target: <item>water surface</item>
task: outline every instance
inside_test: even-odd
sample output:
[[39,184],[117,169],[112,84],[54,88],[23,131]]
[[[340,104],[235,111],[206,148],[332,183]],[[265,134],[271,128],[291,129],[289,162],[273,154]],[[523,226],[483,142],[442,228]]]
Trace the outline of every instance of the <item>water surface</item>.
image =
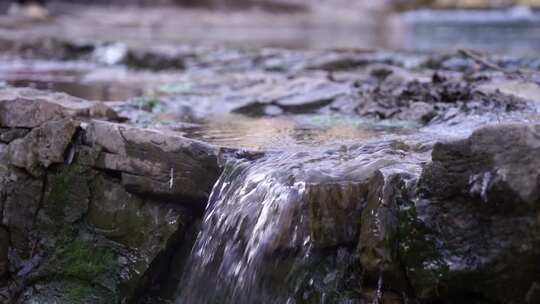
[[414,126],[396,122],[395,124],[387,123],[383,124],[355,117],[349,117],[342,115],[319,114],[303,115],[289,115],[277,117],[264,117],[254,118],[236,114],[211,115],[200,124],[188,126],[180,129],[184,136],[200,140],[221,146],[254,150],[287,150],[302,147],[316,147],[324,145],[337,145],[349,142],[359,142],[371,139],[384,139],[393,134],[404,134],[414,129]]

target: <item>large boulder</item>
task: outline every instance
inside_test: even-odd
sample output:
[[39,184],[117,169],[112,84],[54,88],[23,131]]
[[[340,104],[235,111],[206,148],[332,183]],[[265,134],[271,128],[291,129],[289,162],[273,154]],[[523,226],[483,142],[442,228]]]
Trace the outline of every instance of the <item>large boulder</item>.
[[89,299],[96,303],[121,302],[133,298],[146,271],[164,271],[150,268],[154,260],[171,246],[177,247],[185,231],[185,225],[191,220],[187,213],[177,206],[144,200],[127,192],[118,180],[77,164],[49,171],[42,207],[37,210],[34,229],[30,234],[36,242],[34,254],[38,254],[42,258],[23,281],[31,287],[25,289],[21,298],[22,304],[33,301],[77,303]]
[[173,268],[167,267],[173,262],[181,265],[182,256],[177,251],[187,254],[195,230],[191,228],[194,218],[204,207],[213,184],[220,174],[218,163],[219,149],[172,133],[132,127],[93,119],[98,118],[115,120],[119,116],[102,103],[85,101],[67,95],[27,89],[2,89],[0,94],[0,206],[2,211],[0,233],[0,301],[23,303],[104,303],[136,301],[147,292],[159,295],[163,292],[171,297],[176,287],[181,266]]
[[[421,272],[408,271],[409,280],[419,296],[431,297],[438,296],[456,301],[470,301],[500,303],[533,303],[538,296],[538,283],[540,279],[540,196],[540,125],[496,125],[477,130],[468,139],[437,144],[432,152],[433,162],[425,168],[419,183],[422,198],[416,206],[416,217],[425,229],[425,235],[434,244],[423,247],[437,257],[446,269],[431,285],[426,283]],[[430,266],[426,260],[422,268],[427,270]]]

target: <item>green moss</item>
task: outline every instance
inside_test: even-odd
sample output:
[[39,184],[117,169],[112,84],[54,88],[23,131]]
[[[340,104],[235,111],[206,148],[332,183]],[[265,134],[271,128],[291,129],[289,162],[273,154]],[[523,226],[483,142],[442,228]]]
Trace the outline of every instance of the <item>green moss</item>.
[[65,297],[65,301],[70,304],[79,304],[88,303],[87,299],[92,296],[94,289],[87,285],[81,285],[77,284],[79,285],[69,286],[66,290]]
[[160,102],[159,100],[151,96],[143,96],[141,97],[137,97],[132,99],[132,103],[136,108],[147,111],[152,112],[157,105],[161,103]]
[[75,277],[84,280],[90,281],[94,279],[98,276],[114,269],[116,265],[115,262],[115,256],[113,252],[106,248],[99,248],[87,242],[77,239],[76,239],[65,247],[59,258],[62,273],[65,275]]
[[352,302],[356,303],[362,296],[359,275],[361,273],[359,257],[352,248],[342,247],[338,249],[329,251],[312,252],[310,256],[304,259],[298,259],[292,260],[290,265],[284,265],[283,273],[275,276],[278,281],[285,277],[286,285],[291,289],[286,291],[287,296],[293,296],[298,304],[322,303],[345,303]]
[[45,211],[49,217],[57,222],[58,225],[62,224],[65,213],[65,207],[70,204],[71,196],[71,191],[79,184],[88,182],[85,178],[85,169],[79,165],[73,164],[74,165],[62,167],[50,180],[50,191],[47,198],[47,202],[45,206]]
[[85,304],[89,303],[96,304],[108,304],[119,303],[117,296],[104,288],[97,285],[71,279],[67,281],[61,281],[57,286],[61,294],[55,303],[78,304]]
[[441,245],[437,244],[435,234],[418,219],[415,206],[411,203],[400,207],[399,218],[399,252],[400,258],[408,276],[420,297],[425,296],[428,294],[436,293],[441,281],[448,275],[449,267],[443,257]]

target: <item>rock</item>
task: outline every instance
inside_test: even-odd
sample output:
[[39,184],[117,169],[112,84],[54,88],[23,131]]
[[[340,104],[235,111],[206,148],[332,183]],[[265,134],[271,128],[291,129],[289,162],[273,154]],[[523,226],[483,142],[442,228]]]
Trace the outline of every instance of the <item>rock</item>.
[[97,191],[90,206],[88,217],[89,223],[95,227],[101,234],[115,241],[146,255],[151,254],[146,260],[152,260],[155,255],[166,246],[165,242],[173,233],[177,231],[182,221],[180,212],[171,205],[146,202],[126,191],[118,181],[113,181],[100,176],[96,180],[94,186]]
[[349,183],[331,183],[315,184],[309,185],[306,189],[303,200],[307,202],[309,210],[311,240],[317,248],[325,248],[353,242],[357,238],[359,231],[359,220],[364,203],[367,189],[362,183],[351,182]]
[[[190,248],[182,248],[186,225],[193,220],[179,203],[190,205],[198,212],[204,208],[209,193],[220,172],[218,165],[219,149],[175,134],[126,126],[88,119],[92,117],[112,118],[110,109],[103,104],[88,102],[65,95],[24,89],[0,90],[0,139],[0,205],[2,212],[2,226],[0,230],[0,278],[7,277],[17,281],[12,285],[3,286],[7,294],[20,296],[17,301],[21,303],[41,302],[46,303],[87,301],[94,303],[130,301],[146,287],[140,285],[148,281],[153,292],[162,289],[159,285],[170,277],[170,286],[162,288],[172,297],[178,281],[177,274],[165,267],[172,261],[183,259],[175,250],[188,254]],[[158,274],[162,279],[154,279]]]
[[526,298],[526,303],[529,304],[536,303],[540,301],[540,285],[538,282],[534,282],[527,293]]
[[[8,191],[5,211],[10,212],[4,216],[11,220],[3,223],[9,228],[11,240],[20,258],[17,275],[26,285],[20,299],[21,304],[36,298],[44,302],[57,301],[73,302],[75,297],[89,299],[94,303],[107,303],[130,300],[139,288],[144,275],[148,272],[170,275],[166,270],[154,269],[154,260],[165,251],[181,248],[185,226],[191,220],[182,209],[173,204],[146,201],[125,191],[119,180],[74,162],[70,165],[63,165],[47,170],[47,179],[44,190],[33,189],[19,180],[13,184],[24,188],[25,192]],[[44,196],[41,202],[35,200],[34,208],[20,204],[32,197],[39,199],[41,192]],[[21,253],[17,247],[19,242],[26,246]],[[19,203],[14,210],[14,200]],[[19,241],[19,234],[25,237]],[[33,254],[31,260],[28,251]]]
[[5,89],[0,89],[0,127],[7,128],[35,128],[46,122],[60,120],[66,118],[76,118],[87,119],[92,117],[110,120],[119,120],[118,116],[114,111],[104,104],[97,102],[91,102],[61,93],[54,93],[25,88],[20,89],[10,88]]
[[45,122],[39,127],[32,130],[26,137],[14,140],[8,146],[8,156],[9,164],[17,167],[26,169],[32,176],[37,177],[43,174],[43,170],[56,163],[64,163],[68,150],[79,127],[78,122],[68,119],[62,120]]
[[[303,199],[309,212],[310,226],[310,236],[315,247],[320,249],[356,243],[361,233],[361,229],[366,230],[362,214],[366,213],[367,204],[379,197],[380,186],[374,185],[372,180],[379,176],[382,169],[394,165],[393,160],[389,157],[383,157],[367,164],[359,164],[351,173],[350,180],[339,182],[332,181],[331,176],[307,184]],[[372,233],[372,229],[368,229],[368,234]]]
[[44,35],[33,36],[35,35],[30,35],[24,39],[16,39],[3,37],[1,40],[1,45],[0,50],[5,53],[12,54],[20,58],[46,58],[49,60],[72,60],[88,58],[94,49],[94,45],[90,44],[75,42],[64,39],[53,38],[48,35],[42,36]]
[[[498,303],[516,302],[525,303],[530,287],[539,280],[538,260],[540,256],[540,224],[537,217],[540,207],[540,125],[496,125],[478,129],[467,139],[435,145],[432,155],[433,163],[426,167],[418,184],[424,200],[416,206],[417,217],[425,228],[425,236],[432,241],[432,251],[447,269],[439,275],[444,291],[439,297],[459,300],[471,296],[477,301],[492,301]],[[424,281],[420,274],[409,273],[409,278],[420,296],[434,296],[433,292],[424,293],[418,283]],[[440,286],[431,286],[440,291]]]
[[30,241],[32,232],[34,228],[35,217],[40,207],[43,190],[43,181],[38,179],[34,179],[23,172],[19,170],[11,170],[3,183],[0,183],[0,203],[3,195],[3,203],[2,224],[9,231],[11,248],[15,250],[19,256],[26,258],[29,256],[32,245]]
[[45,232],[52,233],[56,232],[64,226],[70,226],[82,219],[84,215],[88,212],[88,207],[92,196],[90,183],[96,173],[78,164],[63,165],[48,171],[46,187],[42,206],[38,218],[38,223],[41,229],[48,230]]
[[[6,144],[0,143],[0,172],[6,172],[7,170],[7,156],[8,158],[7,147],[8,147]],[[3,174],[0,174],[0,178],[2,175]],[[0,180],[1,182],[1,178]]]
[[8,231],[4,228],[0,226],[0,278],[1,278],[5,277],[9,270],[9,266],[8,253],[10,245],[9,235]]
[[122,62],[128,66],[133,68],[155,70],[181,70],[185,68],[185,64],[184,59],[180,54],[172,52],[168,52],[161,50],[129,50],[126,55],[126,56]]
[[99,175],[93,186],[96,190],[96,195],[91,202],[88,217],[88,221],[94,231],[120,244],[126,246],[126,250],[120,254],[131,259],[134,251],[137,262],[127,266],[126,275],[121,282],[123,297],[131,297],[143,276],[148,271],[156,271],[167,272],[156,269],[150,269],[151,263],[163,252],[171,246],[178,247],[177,238],[183,235],[188,219],[184,213],[173,205],[146,201],[126,191],[119,182]]
[[25,136],[29,133],[29,130],[24,128],[0,128],[0,142],[7,143],[8,143],[16,139],[21,138]]
[[369,60],[361,54],[349,53],[330,53],[328,54],[320,55],[310,60],[303,66],[304,69],[311,70],[319,70],[332,71],[349,70],[357,68],[368,64]]
[[[329,82],[322,82],[313,81],[304,83],[299,80],[297,81],[293,81],[290,85],[291,87],[283,91],[288,92],[290,95],[277,98],[275,102],[279,106],[291,112],[308,112],[313,109],[317,109],[331,103],[336,97],[349,93],[349,89],[347,85]],[[295,91],[299,90],[295,95]]]
[[[271,105],[279,107],[282,111],[290,113],[310,113],[330,104],[337,98],[351,93],[350,85],[339,83],[335,83],[321,77],[304,77],[289,79],[280,79],[275,82],[267,83],[263,85],[256,86],[257,92],[251,86],[245,92],[249,97],[243,99],[231,108],[232,112],[255,116],[264,115],[268,111],[267,107]],[[236,92],[237,96],[243,92]],[[271,113],[277,111],[273,110]]]
[[84,142],[89,146],[101,147],[104,152],[98,158],[88,165],[98,168],[120,172],[122,176],[122,182],[128,191],[144,196],[150,196],[172,200],[179,200],[200,207],[205,201],[220,172],[217,161],[218,149],[203,143],[163,132],[131,127],[98,121],[92,121],[87,128]]
[[36,127],[46,122],[51,121],[58,120],[66,117],[60,105],[46,102],[37,102],[34,100],[28,99],[24,99],[17,95],[12,95],[11,89],[9,92],[11,96],[7,97],[4,89],[4,92],[0,91],[0,127],[7,127],[11,128],[15,127],[30,128]]
[[436,111],[434,106],[424,102],[415,102],[410,105],[410,112],[408,115],[407,119],[410,119],[418,122],[424,124],[426,124],[433,118],[437,115]]
[[360,237],[358,249],[360,253],[361,262],[364,269],[370,273],[376,278],[380,275],[397,270],[396,263],[395,241],[399,226],[399,221],[397,211],[398,206],[395,197],[396,184],[401,181],[394,176],[390,177],[386,176],[380,171],[375,173],[369,186],[370,191],[368,197],[367,204],[362,213]]
[[446,121],[458,115],[464,117],[468,115],[480,115],[488,113],[506,113],[516,111],[523,111],[531,107],[527,101],[516,96],[503,94],[499,92],[484,91],[467,81],[446,78],[438,74],[433,74],[431,81],[422,81],[416,80],[394,83],[386,83],[391,80],[381,82],[373,88],[362,89],[356,110],[357,115],[382,119],[396,119],[414,121],[424,124]]
[[403,270],[402,253],[399,248],[405,243],[404,220],[401,211],[407,206],[403,206],[414,196],[415,181],[418,177],[419,168],[413,164],[407,167],[399,166],[390,166],[379,170],[371,177],[368,188],[369,192],[366,205],[362,212],[361,225],[357,250],[360,256],[360,262],[365,273],[365,280],[376,286],[382,281],[387,288],[393,290],[400,290],[405,294],[413,296],[408,289],[407,277]]
[[[540,131],[540,125],[498,125],[483,128],[476,131],[467,139],[456,142],[435,144],[433,155],[434,163],[424,172],[425,190],[437,197],[445,198],[455,195],[470,195],[485,201],[494,202],[495,206],[504,207],[505,203],[513,207],[533,208],[540,197],[540,190],[538,186],[538,171],[534,169],[540,166],[540,159],[537,153],[540,148],[540,142],[538,138]],[[441,179],[432,178],[431,175],[439,175],[444,174]],[[514,202],[519,199],[524,202],[514,207]],[[511,191],[510,193],[501,193]]]

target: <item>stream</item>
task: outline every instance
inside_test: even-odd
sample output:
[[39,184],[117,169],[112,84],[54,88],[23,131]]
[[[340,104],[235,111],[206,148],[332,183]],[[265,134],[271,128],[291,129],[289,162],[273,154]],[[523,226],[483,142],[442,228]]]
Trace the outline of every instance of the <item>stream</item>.
[[[0,236],[6,235],[4,278],[9,284],[0,285],[0,295],[17,303],[242,304],[455,304],[502,303],[537,304],[540,294],[540,63],[534,51],[540,46],[540,14],[534,10],[515,8],[503,10],[451,11],[421,10],[386,16],[376,31],[366,27],[328,30],[297,28],[285,33],[282,28],[218,28],[203,38],[218,44],[234,33],[238,34],[229,46],[200,44],[201,28],[186,28],[182,38],[152,23],[138,26],[140,37],[129,31],[131,24],[125,20],[100,38],[119,38],[114,43],[35,38],[22,47],[16,43],[0,59],[0,110],[0,143],[0,195],[3,216]],[[207,22],[218,22],[225,16],[213,16]],[[81,37],[92,37],[92,31],[80,31]],[[155,35],[155,46],[145,37]]]

